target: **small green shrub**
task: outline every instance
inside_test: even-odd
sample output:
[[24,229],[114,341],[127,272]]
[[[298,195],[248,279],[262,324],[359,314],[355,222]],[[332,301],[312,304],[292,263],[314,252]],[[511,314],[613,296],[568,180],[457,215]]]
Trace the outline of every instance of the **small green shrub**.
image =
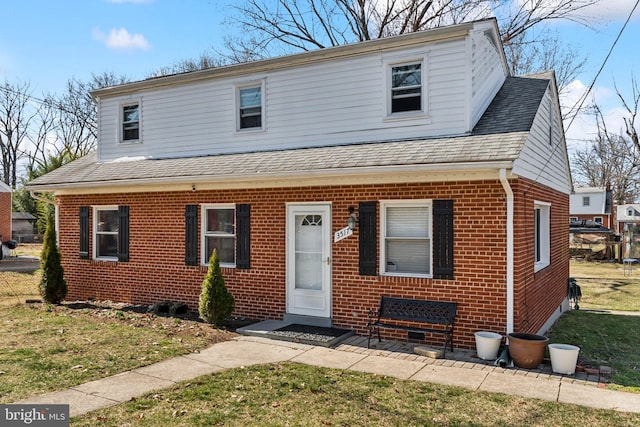
[[67,294],[67,286],[64,277],[64,271],[61,262],[61,255],[56,242],[56,234],[53,216],[49,215],[47,221],[47,228],[44,236],[43,247],[41,255],[41,264],[42,274],[39,286],[40,294],[46,303],[57,304],[65,298]]
[[225,286],[224,279],[221,273],[217,252],[215,248],[209,260],[209,266],[207,274],[202,284],[202,289],[199,300],[199,314],[202,319],[217,326],[222,326],[227,318],[233,311],[235,307],[235,301],[233,296]]

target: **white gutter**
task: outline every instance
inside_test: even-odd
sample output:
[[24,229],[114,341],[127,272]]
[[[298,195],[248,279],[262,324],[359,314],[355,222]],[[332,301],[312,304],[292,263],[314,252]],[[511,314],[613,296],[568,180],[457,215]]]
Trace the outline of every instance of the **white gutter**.
[[29,193],[32,198],[39,201],[49,204],[51,204],[57,207],[57,204],[53,201],[47,198],[45,198],[41,196],[36,195],[34,190],[31,190]]
[[507,301],[506,314],[507,318],[506,327],[506,332],[510,333],[514,332],[514,200],[513,191],[506,176],[506,171],[504,168],[499,171],[500,180],[506,194],[507,215],[506,234],[507,232],[506,243],[507,250],[506,259],[506,273]]

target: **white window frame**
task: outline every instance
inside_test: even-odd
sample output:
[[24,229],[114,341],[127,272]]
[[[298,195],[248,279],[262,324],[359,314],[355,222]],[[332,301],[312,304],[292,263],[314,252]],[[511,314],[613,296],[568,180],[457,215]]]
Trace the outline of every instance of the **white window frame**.
[[534,201],[534,208],[534,271],[537,272],[550,265],[550,224],[551,204],[546,202]]
[[575,222],[579,221],[579,218],[577,217],[569,217],[569,222],[572,223],[570,222]]
[[600,225],[604,225],[604,218],[601,216],[597,216],[593,218],[593,220],[595,223],[599,223]]
[[582,206],[585,207],[589,207],[590,205],[590,196],[583,196],[582,199]]
[[[140,99],[136,99],[125,102],[120,103],[119,108],[119,112],[118,125],[119,129],[118,134],[118,140],[119,144],[137,144],[142,142],[142,104]],[[138,139],[124,139],[124,127],[126,123],[124,121],[124,109],[131,106],[137,106],[138,112]]]
[[[259,81],[254,81],[235,85],[235,117],[236,133],[242,133],[261,132],[266,129],[266,122],[265,124],[266,117],[265,110],[266,112],[265,91],[265,83],[264,79]],[[260,111],[261,127],[255,127],[241,128],[241,99],[240,94],[242,90],[247,89],[256,88],[259,87],[261,96],[260,103],[261,113]]]
[[[414,118],[417,116],[425,116],[427,112],[427,102],[426,97],[427,93],[426,76],[426,69],[425,67],[426,61],[424,57],[390,62],[386,62],[386,115],[387,119],[393,119]],[[397,112],[392,112],[393,88],[393,69],[398,67],[415,65],[420,63],[421,82],[420,86],[421,92],[421,108],[416,110]]]
[[[233,239],[234,255],[234,263],[226,263],[220,262],[221,267],[235,268],[237,256],[236,251],[237,232],[236,215],[236,204],[202,204],[201,209],[201,265],[206,266],[209,262],[209,257],[206,250],[206,241],[207,237],[219,237]],[[207,232],[207,224],[208,218],[207,211],[211,209],[231,209],[233,212],[233,234],[218,232]]]
[[[384,200],[380,201],[381,217],[380,216],[381,223],[379,271],[382,276],[415,277],[426,278],[433,278],[433,237],[432,233],[433,225],[433,215],[432,200],[428,199],[418,199],[416,200]],[[427,207],[429,216],[428,221],[427,238],[417,238],[427,241],[429,257],[428,266],[428,273],[424,274],[392,271],[387,269],[386,251],[387,229],[387,207]]]
[[109,210],[114,211],[118,214],[118,205],[101,205],[99,206],[93,206],[93,225],[92,234],[93,246],[92,251],[93,259],[97,260],[106,261],[118,261],[117,256],[113,257],[98,256],[97,245],[98,247],[98,242],[97,235],[115,235],[117,244],[119,243],[118,238],[119,230],[106,232],[104,231],[98,232],[98,217],[99,219],[98,211],[107,211]]

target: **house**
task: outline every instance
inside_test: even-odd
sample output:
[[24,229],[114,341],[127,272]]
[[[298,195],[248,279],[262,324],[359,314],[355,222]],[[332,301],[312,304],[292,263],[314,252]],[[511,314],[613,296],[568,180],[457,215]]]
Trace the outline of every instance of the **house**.
[[613,210],[612,190],[607,188],[599,187],[585,187],[581,188],[575,188],[573,193],[570,196],[570,222],[591,221],[610,229],[615,229],[615,214]]
[[12,190],[10,186],[1,181],[0,182],[0,242],[6,242],[7,240],[11,240],[12,236]]
[[622,258],[627,258],[640,259],[640,204],[625,204],[616,206],[616,213],[617,231],[621,238]]
[[29,212],[12,212],[12,239],[17,241],[19,243],[33,242],[35,234],[34,229],[37,218]]
[[[99,110],[99,139],[96,152],[30,182],[27,189],[37,192],[55,192],[60,244],[70,299],[106,299],[145,304],[167,300],[183,301],[195,310],[211,250],[217,248],[225,280],[236,301],[235,315],[256,319],[285,319],[298,322],[351,328],[365,334],[368,312],[377,307],[381,294],[458,302],[454,345],[471,348],[476,330],[544,332],[567,306],[569,198],[572,187],[554,73],[517,77],[509,76],[495,18],[399,36],[276,58],[156,78],[93,91]],[[347,219],[358,219],[353,231],[347,227]]]

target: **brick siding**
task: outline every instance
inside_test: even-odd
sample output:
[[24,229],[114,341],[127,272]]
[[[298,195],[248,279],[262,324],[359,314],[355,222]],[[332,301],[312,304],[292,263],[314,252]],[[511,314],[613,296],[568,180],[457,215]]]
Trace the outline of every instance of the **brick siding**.
[[[97,299],[149,304],[161,300],[180,300],[196,310],[202,281],[207,267],[184,266],[185,206],[189,204],[232,203],[251,203],[251,270],[222,268],[228,287],[236,299],[235,315],[258,319],[281,319],[285,311],[285,247],[286,203],[305,202],[332,202],[332,232],[345,227],[349,207],[364,201],[399,199],[454,199],[454,230],[455,280],[374,276],[360,276],[358,268],[358,228],[352,236],[332,244],[332,318],[334,326],[354,328],[359,335],[366,333],[367,312],[377,306],[380,295],[388,295],[459,302],[454,345],[471,349],[474,345],[473,331],[488,330],[504,333],[506,321],[506,232],[504,224],[506,217],[505,194],[499,181],[472,182],[338,186],[182,192],[60,196],[60,243],[69,291],[67,299]],[[565,296],[568,273],[568,196],[524,180],[512,181],[515,194],[515,327],[518,332],[536,332],[561,303]],[[130,205],[130,261],[121,263],[79,259],[79,207],[97,205]],[[538,273],[533,273],[533,200],[551,202],[551,265]]]

